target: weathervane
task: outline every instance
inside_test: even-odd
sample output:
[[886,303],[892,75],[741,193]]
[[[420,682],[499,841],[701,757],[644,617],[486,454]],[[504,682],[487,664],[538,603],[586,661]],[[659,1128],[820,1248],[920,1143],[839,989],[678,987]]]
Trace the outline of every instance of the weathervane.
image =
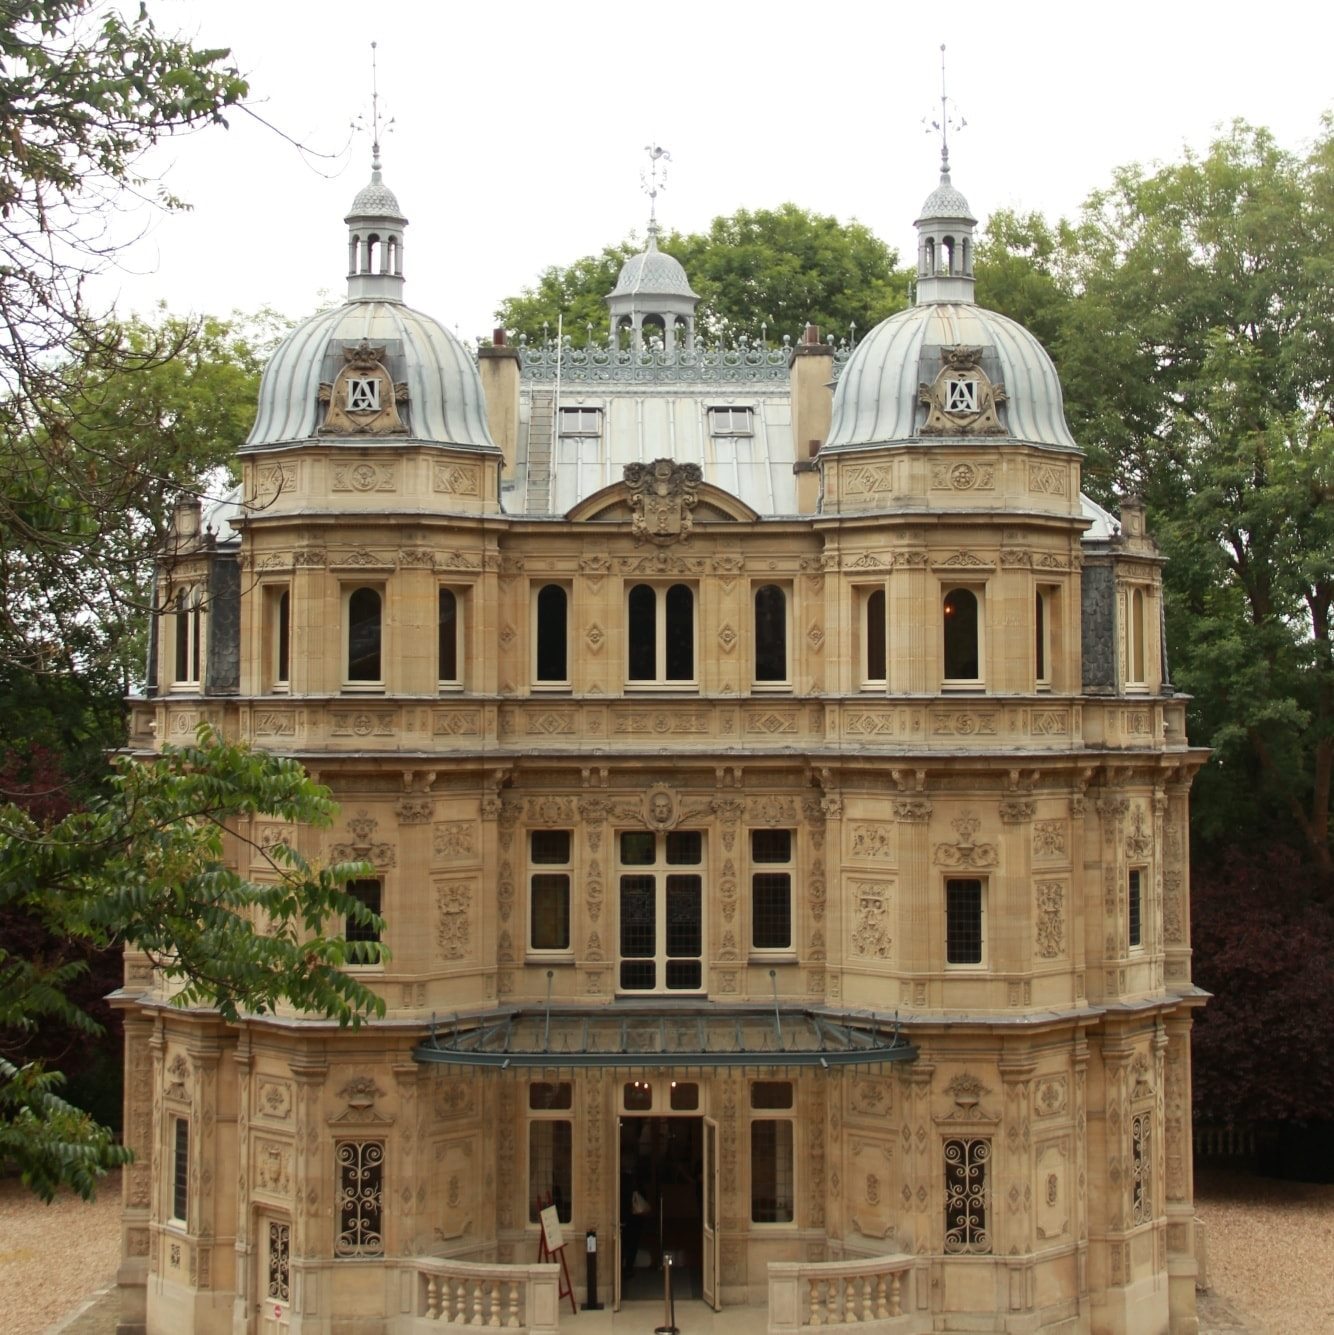
[[938,120],[923,116],[923,123],[927,133],[938,132],[941,140],[941,173],[943,179],[948,180],[949,174],[948,131],[953,128],[956,132],[966,128],[967,121],[959,114],[956,106],[952,115],[949,108],[950,104],[946,89],[946,75],[945,56],[946,46],[943,42],[940,47],[941,57],[941,110]]
[[[377,41],[371,41],[372,62],[372,110],[370,130],[372,135],[372,169],[377,172],[381,169],[380,152],[380,141],[381,127],[378,106],[378,90]],[[360,114],[352,124],[353,132],[363,132],[367,129],[365,118]],[[396,121],[391,117],[383,126],[384,133],[390,133]]]
[[650,199],[651,203],[649,227],[650,234],[657,234],[656,210],[656,198],[659,192],[666,184],[667,170],[664,164],[672,160],[669,152],[655,143],[651,143],[643,150],[649,155],[649,165],[641,174],[641,186]]

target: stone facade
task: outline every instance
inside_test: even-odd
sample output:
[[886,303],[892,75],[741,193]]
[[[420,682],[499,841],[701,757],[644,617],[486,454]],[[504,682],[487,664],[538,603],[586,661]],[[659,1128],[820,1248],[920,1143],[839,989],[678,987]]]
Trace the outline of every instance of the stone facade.
[[[350,409],[330,431],[248,446],[239,501],[223,518],[179,513],[149,696],[133,701],[134,742],[146,755],[201,723],[300,759],[335,793],[342,815],[328,832],[256,821],[229,840],[229,855],[258,878],[279,838],[311,858],[367,861],[392,960],[363,974],[387,1001],[387,1018],[354,1032],[288,1013],[227,1026],[206,1010],[173,1008],[141,957],[126,957],[126,1137],[139,1156],[125,1184],[124,1332],[411,1332],[442,1303],[430,1257],[490,1267],[499,1284],[538,1255],[534,1196],[555,1187],[568,1236],[598,1230],[606,1301],[618,1295],[626,1181],[652,1143],[656,1193],[713,1303],[765,1303],[783,1267],[802,1267],[798,1309],[771,1306],[771,1327],[805,1324],[835,1274],[893,1259],[893,1304],[869,1315],[893,1330],[1191,1332],[1195,1328],[1189,1036],[1188,789],[1202,756],[1185,741],[1185,703],[1165,681],[1159,632],[1160,564],[1133,503],[1117,525],[1080,498],[1078,454],[1011,435],[1000,393],[968,424],[925,384],[916,439],[789,454],[796,513],[761,513],[684,460],[646,458],[557,515],[501,502],[516,487],[516,441],[548,385],[504,347],[486,352],[473,386],[495,441],[422,440],[390,348],[385,376],[394,428],[359,436]],[[827,432],[835,356],[813,333],[788,358],[798,431]],[[533,1057],[516,1035],[546,1016],[546,1058]],[[805,1032],[824,1034],[830,1057],[798,1047]],[[672,376],[670,394],[723,401]],[[874,1047],[896,1023],[898,1050]]]

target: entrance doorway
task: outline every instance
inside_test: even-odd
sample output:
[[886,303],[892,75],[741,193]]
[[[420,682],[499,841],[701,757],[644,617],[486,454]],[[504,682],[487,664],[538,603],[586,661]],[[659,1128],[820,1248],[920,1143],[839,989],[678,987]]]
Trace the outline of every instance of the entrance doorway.
[[678,1301],[704,1298],[705,1152],[704,1117],[632,1117],[621,1118],[619,1148],[620,1175],[621,1297],[623,1301],[661,1299],[663,1292],[663,1252],[673,1254],[673,1291]]

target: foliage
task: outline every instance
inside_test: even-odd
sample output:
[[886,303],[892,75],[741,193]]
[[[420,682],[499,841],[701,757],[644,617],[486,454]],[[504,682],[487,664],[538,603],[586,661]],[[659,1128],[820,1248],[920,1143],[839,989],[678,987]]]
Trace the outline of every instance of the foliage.
[[[380,944],[343,938],[344,920],[382,927],[382,922],[344,888],[361,864],[316,867],[283,842],[263,851],[268,864],[261,879],[249,880],[233,869],[240,823],[261,815],[306,827],[327,827],[335,810],[327,790],[311,782],[297,762],[225,742],[202,726],[194,745],[166,748],[152,765],[118,757],[107,792],[52,824],[42,825],[17,806],[0,808],[0,908],[18,908],[36,917],[53,936],[144,952],[164,979],[177,985],[175,1004],[213,1007],[226,1021],[288,1005],[354,1026],[385,1011],[383,1001],[342,967],[384,959]],[[34,1189],[47,1196],[57,1180],[86,1192],[94,1176],[122,1160],[98,1127],[72,1116],[38,1062],[18,1067],[7,1061],[0,1069],[0,1151]],[[81,966],[20,959],[0,947],[0,1027],[29,1029],[52,1018],[91,1032],[95,1025],[65,995]]]
[[1305,159],[1278,148],[1269,132],[1238,123],[1203,155],[1148,172],[1131,166],[1090,199],[1076,225],[1002,216],[991,224],[984,254],[1002,261],[993,291],[999,308],[1042,331],[1062,373],[1071,423],[1091,456],[1090,491],[1114,502],[1116,490],[1139,490],[1148,502],[1152,528],[1169,560],[1165,577],[1174,681],[1193,696],[1191,736],[1216,752],[1197,788],[1196,830],[1209,848],[1240,837],[1269,838],[1271,821],[1287,832],[1325,883],[1334,886],[1330,812],[1334,757],[1334,368],[1330,281],[1334,274],[1334,134],[1329,123]]
[[1246,1123],[1327,1121],[1334,1096],[1334,1066],[1322,1058],[1334,1027],[1334,910],[1317,890],[1295,851],[1280,846],[1264,850],[1234,848],[1197,870],[1193,879],[1192,928],[1196,981],[1214,996],[1196,1016],[1193,1034],[1195,1104],[1200,1121]]
[[[907,276],[895,273],[896,253],[858,221],[847,223],[785,203],[775,209],[744,210],[714,219],[706,233],[670,233],[659,239],[659,249],[679,260],[700,300],[696,329],[706,337],[722,340],[797,337],[808,322],[816,324],[826,337],[848,337],[855,329],[864,332],[907,303]],[[576,340],[606,341],[609,317],[604,299],[614,287],[624,261],[643,248],[631,238],[564,266],[545,269],[534,287],[503,301],[495,314],[505,329],[533,340],[555,335],[560,316],[565,334]]]

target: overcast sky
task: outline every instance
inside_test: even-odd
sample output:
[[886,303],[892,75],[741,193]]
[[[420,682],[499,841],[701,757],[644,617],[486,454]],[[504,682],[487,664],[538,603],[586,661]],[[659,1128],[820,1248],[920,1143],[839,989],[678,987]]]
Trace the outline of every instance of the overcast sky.
[[673,157],[658,213],[665,227],[700,230],[716,215],[786,202],[866,223],[903,254],[912,254],[915,212],[936,181],[939,142],[923,133],[922,117],[939,114],[939,43],[947,42],[949,90],[968,126],[951,140],[953,178],[981,220],[1000,206],[1067,216],[1122,163],[1175,160],[1238,116],[1270,127],[1286,147],[1305,149],[1334,100],[1330,53],[1334,22],[1320,3],[1069,3],[905,4],[672,0],[668,3],[405,0],[379,5],[362,0],[148,0],[159,27],[230,48],[250,83],[253,108],[290,138],[330,158],[303,153],[241,112],[230,125],[171,141],[148,165],[193,211],[134,223],[147,231],[99,293],[126,311],[146,312],[161,298],[175,313],[249,311],[267,305],[296,318],[344,295],[346,209],[369,175],[369,139],[350,135],[349,122],[370,112],[370,41],[377,40],[381,115],[396,122],[383,139],[384,174],[410,221],[405,248],[406,298],[467,338],[491,331],[496,302],[530,284],[544,266],[569,262],[644,227],[648,202],[639,186],[647,143],[658,141]]

